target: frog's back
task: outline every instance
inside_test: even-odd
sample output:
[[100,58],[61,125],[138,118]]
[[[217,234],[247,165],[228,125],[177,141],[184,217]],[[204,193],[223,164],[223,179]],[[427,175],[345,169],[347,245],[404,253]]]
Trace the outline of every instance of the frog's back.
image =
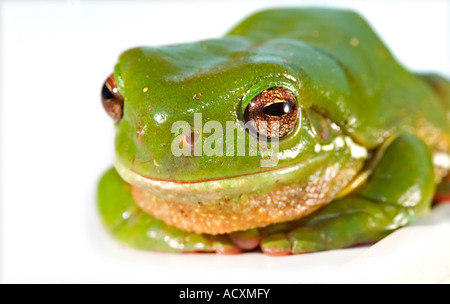
[[[317,104],[321,111],[336,122],[357,141],[372,149],[380,144],[389,136],[409,132],[414,133],[425,141],[434,149],[450,151],[450,101],[443,102],[433,89],[422,78],[407,71],[397,62],[363,18],[351,11],[315,8],[308,9],[279,9],[263,11],[249,17],[231,31],[229,35],[243,36],[258,43],[280,38],[290,39],[311,45],[324,54],[334,59],[345,73],[350,90],[339,99],[339,107],[344,108],[342,112],[347,113],[345,117],[335,117],[326,104]],[[307,104],[314,105],[314,100],[300,99]],[[444,80],[444,87],[450,84]]]

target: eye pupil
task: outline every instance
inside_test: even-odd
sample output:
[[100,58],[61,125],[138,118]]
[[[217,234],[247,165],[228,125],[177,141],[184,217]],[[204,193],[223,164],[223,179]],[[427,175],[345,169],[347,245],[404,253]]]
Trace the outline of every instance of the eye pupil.
[[280,138],[285,136],[293,130],[298,120],[298,109],[297,98],[289,89],[282,87],[273,87],[263,91],[254,97],[246,107],[244,113],[244,119],[252,134],[258,133],[259,136],[267,138]]
[[103,99],[105,100],[109,100],[114,98],[114,95],[112,91],[108,88],[106,84],[104,84],[102,88],[102,90],[101,94]]
[[280,117],[283,115],[292,113],[294,110],[294,105],[290,102],[284,101],[286,102],[276,102],[268,105],[263,108],[263,113],[267,115]]

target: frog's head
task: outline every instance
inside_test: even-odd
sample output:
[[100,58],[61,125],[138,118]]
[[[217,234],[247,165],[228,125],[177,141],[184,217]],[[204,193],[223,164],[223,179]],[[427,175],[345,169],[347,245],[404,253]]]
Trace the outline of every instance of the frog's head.
[[[236,206],[255,197],[266,198],[264,204],[278,199],[272,193],[293,185],[325,187],[330,195],[335,195],[353,176],[359,168],[361,162],[354,152],[356,146],[333,121],[347,111],[335,104],[348,93],[348,86],[342,71],[334,61],[310,46],[293,41],[280,39],[256,44],[242,37],[229,37],[218,40],[211,40],[190,44],[153,48],[134,48],[122,54],[113,73],[105,83],[102,93],[104,107],[116,123],[116,169],[126,181],[153,195],[160,201],[181,201],[190,203],[239,200]],[[231,229],[205,230],[179,225],[184,229],[200,232],[221,233]],[[146,206],[149,212],[164,218],[158,211],[163,207]],[[285,216],[272,218],[271,222],[286,220]],[[278,130],[269,128],[273,122],[278,123]],[[165,220],[173,225],[176,220]],[[328,107],[319,107],[328,103]]]

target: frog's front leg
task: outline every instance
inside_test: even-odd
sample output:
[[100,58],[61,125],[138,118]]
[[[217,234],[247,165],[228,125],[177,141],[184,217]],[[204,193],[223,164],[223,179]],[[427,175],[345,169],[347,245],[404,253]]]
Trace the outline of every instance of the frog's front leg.
[[300,253],[348,247],[354,245],[374,242],[379,240],[394,230],[409,223],[423,213],[429,210],[435,189],[433,165],[431,155],[426,145],[417,138],[411,135],[404,135],[394,140],[388,147],[365,185],[360,187],[357,193],[336,200],[307,217],[291,223],[267,228],[262,233],[266,235],[262,240],[261,247],[265,253],[273,255],[280,255],[292,253]]
[[99,183],[98,190],[98,206],[100,214],[105,225],[111,234],[127,245],[138,249],[169,252],[215,252],[223,254],[230,254],[242,252],[234,244],[227,235],[214,236],[212,235],[202,235],[183,231],[175,227],[168,225],[152,216],[144,212],[136,205],[131,194],[131,185],[122,180],[115,169],[111,169],[104,174]]

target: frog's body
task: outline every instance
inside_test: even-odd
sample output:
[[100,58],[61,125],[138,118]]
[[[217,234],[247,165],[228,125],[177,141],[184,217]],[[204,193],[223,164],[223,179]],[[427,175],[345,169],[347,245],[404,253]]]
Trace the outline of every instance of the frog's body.
[[[136,48],[122,54],[114,74],[120,92],[123,96],[123,116],[116,126],[116,169],[131,186],[122,180],[113,169],[104,176],[99,185],[99,206],[106,225],[120,239],[134,247],[164,251],[214,251],[233,252],[240,249],[252,249],[259,244],[269,254],[295,253],[343,247],[377,240],[428,210],[438,181],[447,173],[450,160],[450,82],[437,76],[417,76],[401,67],[362,18],[353,12],[325,9],[281,9],[261,12],[248,18],[221,39],[157,48]],[[299,108],[298,121],[276,145],[277,152],[252,151],[251,144],[259,140],[246,131],[244,155],[234,156],[223,155],[175,156],[171,151],[173,141],[187,136],[172,132],[172,123],[185,120],[194,127],[194,113],[202,113],[203,123],[216,120],[224,127],[228,121],[238,128],[244,112],[260,93],[272,88],[286,88],[297,98]],[[275,168],[262,168],[259,161],[268,156],[278,159]],[[233,138],[232,146],[238,150],[238,142]],[[197,141],[205,145],[207,135]],[[230,139],[220,136],[224,143]]]

